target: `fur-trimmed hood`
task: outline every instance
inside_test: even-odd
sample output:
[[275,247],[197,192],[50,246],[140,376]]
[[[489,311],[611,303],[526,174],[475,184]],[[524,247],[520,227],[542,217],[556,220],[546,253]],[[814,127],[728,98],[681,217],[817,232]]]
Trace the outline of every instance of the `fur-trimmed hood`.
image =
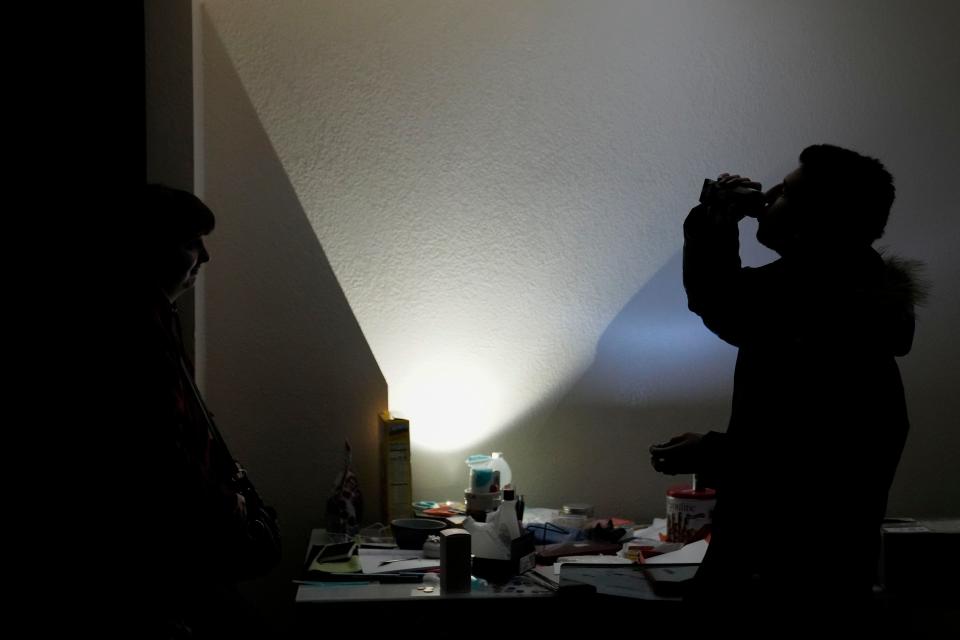
[[930,286],[923,274],[925,266],[921,261],[909,259],[890,254],[884,248],[877,252],[882,262],[882,274],[869,295],[876,298],[871,306],[877,315],[867,336],[872,333],[897,356],[905,355],[911,350],[915,329],[915,308],[924,305],[928,299]]
[[891,303],[898,302],[903,305],[913,308],[925,305],[929,298],[930,284],[925,277],[925,263],[918,260],[905,258],[888,253],[887,248],[883,248],[878,251],[885,265],[882,286],[882,293],[889,298]]

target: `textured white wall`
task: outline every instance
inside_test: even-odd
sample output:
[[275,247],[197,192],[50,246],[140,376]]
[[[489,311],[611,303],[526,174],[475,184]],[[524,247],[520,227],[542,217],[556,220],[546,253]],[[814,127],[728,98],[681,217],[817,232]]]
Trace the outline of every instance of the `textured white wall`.
[[[951,1],[730,0],[726,1],[528,0],[292,1],[212,0],[202,4],[389,385],[390,405],[409,414],[414,429],[416,498],[455,498],[466,482],[465,454],[502,449],[529,504],[548,506],[571,500],[595,502],[599,510],[643,519],[659,514],[668,479],[655,476],[647,463],[646,447],[679,430],[724,428],[735,355],[685,310],[679,271],[682,218],[697,196],[701,179],[731,169],[771,185],[793,168],[802,147],[828,141],[881,157],[897,178],[899,197],[885,240],[895,252],[927,260],[935,298],[922,317],[914,353],[902,361],[914,426],[890,508],[897,513],[942,514],[960,505],[956,322],[959,316],[957,242],[960,230],[952,188],[958,152],[958,4]],[[246,169],[271,160],[239,155],[226,160]],[[746,247],[751,263],[770,257],[749,240]]]

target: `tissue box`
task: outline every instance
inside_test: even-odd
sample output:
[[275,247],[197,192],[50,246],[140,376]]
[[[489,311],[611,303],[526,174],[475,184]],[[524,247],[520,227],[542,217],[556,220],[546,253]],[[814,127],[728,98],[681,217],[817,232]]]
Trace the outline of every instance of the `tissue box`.
[[495,584],[505,583],[515,576],[534,567],[535,563],[534,533],[526,530],[522,535],[511,542],[511,560],[505,560],[486,558],[474,556],[472,560],[472,571],[473,575]]

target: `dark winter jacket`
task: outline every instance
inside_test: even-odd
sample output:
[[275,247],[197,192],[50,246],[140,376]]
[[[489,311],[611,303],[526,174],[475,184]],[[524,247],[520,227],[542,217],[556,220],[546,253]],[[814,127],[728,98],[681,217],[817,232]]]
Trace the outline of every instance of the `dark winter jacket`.
[[[709,433],[704,440],[718,491],[712,538],[699,580],[699,588],[710,597],[733,596],[738,586],[772,593],[827,592],[839,598],[868,594],[875,574],[880,525],[885,512],[887,495],[905,442],[908,420],[903,388],[895,357],[905,355],[912,346],[917,288],[905,262],[884,258],[868,245],[819,255],[784,257],[759,268],[741,268],[737,222],[715,220],[704,207],[696,207],[685,220],[684,280],[689,306],[715,334],[739,349],[735,373],[731,416],[726,433]],[[821,572],[798,570],[797,560],[830,562],[828,581]]]

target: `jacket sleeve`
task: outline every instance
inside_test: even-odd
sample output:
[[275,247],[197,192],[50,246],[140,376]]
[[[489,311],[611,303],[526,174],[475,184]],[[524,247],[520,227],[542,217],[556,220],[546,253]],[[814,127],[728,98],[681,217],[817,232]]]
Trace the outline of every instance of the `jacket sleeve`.
[[687,296],[689,309],[701,317],[707,327],[727,342],[735,346],[740,346],[745,334],[745,323],[749,318],[746,307],[745,273],[749,269],[742,269],[739,253],[739,234],[737,221],[714,212],[708,207],[700,205],[691,210],[684,223],[683,281]]
[[927,298],[929,285],[923,282],[917,272],[923,267],[918,263],[896,258],[885,258],[883,272],[875,315],[879,320],[876,328],[888,352],[895,356],[904,356],[911,350],[916,327],[915,306],[924,303]]
[[915,316],[912,309],[905,311],[901,311],[888,321],[892,326],[889,331],[890,338],[890,350],[893,355],[899,357],[907,355],[911,350],[913,342],[915,330]]
[[723,485],[723,469],[729,454],[729,435],[725,432],[709,431],[703,435],[700,441],[700,461],[696,475],[698,484],[705,487],[718,488]]

